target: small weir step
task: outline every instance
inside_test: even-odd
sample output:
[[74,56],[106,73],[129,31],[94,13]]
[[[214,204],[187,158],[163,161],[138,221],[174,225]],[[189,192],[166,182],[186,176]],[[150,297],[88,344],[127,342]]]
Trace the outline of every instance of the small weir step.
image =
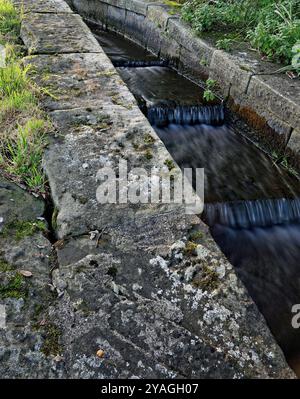
[[263,200],[232,202],[226,203],[206,204],[202,218],[210,227],[218,224],[234,228],[248,229],[254,227],[268,227],[276,225],[295,223],[300,223],[300,198],[289,199],[285,198],[279,199],[267,199]]
[[113,63],[115,67],[135,68],[156,67],[154,66],[161,67],[167,67],[168,65],[168,61],[160,60],[138,61],[140,60],[114,60]]
[[147,116],[150,122],[154,126],[165,126],[170,124],[185,125],[207,124],[208,125],[220,125],[224,123],[225,118],[225,114],[223,105],[203,106],[197,106],[179,106],[172,108],[167,107],[169,106],[153,106],[148,108],[147,112]]

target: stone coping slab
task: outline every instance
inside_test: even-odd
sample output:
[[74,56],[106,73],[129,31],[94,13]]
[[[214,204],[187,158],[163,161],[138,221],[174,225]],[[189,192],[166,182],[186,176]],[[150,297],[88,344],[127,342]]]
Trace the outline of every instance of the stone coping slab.
[[21,0],[23,1],[17,0],[13,0],[13,4],[23,12],[24,14],[32,12],[41,13],[73,13],[73,12],[67,3],[63,3],[59,0]]
[[[43,366],[34,373],[31,369],[27,375],[75,378],[177,378],[294,378],[294,374],[288,367],[264,320],[231,266],[217,247],[204,223],[197,216],[186,215],[182,205],[99,205],[96,200],[97,170],[105,165],[115,168],[120,159],[127,160],[130,166],[162,169],[169,175],[165,160],[173,160],[139,109],[132,95],[118,76],[110,61],[99,46],[87,47],[88,36],[84,27],[84,46],[79,46],[75,52],[72,40],[74,31],[80,33],[83,20],[59,13],[53,20],[56,28],[71,24],[64,32],[65,36],[56,35],[50,53],[44,54],[43,38],[51,19],[46,19],[50,14],[29,13],[23,22],[22,35],[27,46],[43,43],[35,48],[36,55],[25,59],[25,63],[32,65],[38,83],[48,84],[49,96],[42,100],[57,129],[44,155],[43,164],[48,177],[55,208],[58,241],[54,245],[57,258],[56,267],[51,269],[51,286],[57,294],[57,301],[47,309],[47,319],[59,332],[60,354],[56,368],[51,364],[51,373]],[[97,358],[96,353],[100,348],[105,355]],[[174,164],[174,173],[181,174],[179,168]],[[29,38],[32,30],[36,41]],[[33,22],[38,21],[38,27]]]
[[83,22],[79,15],[67,13],[63,14],[47,13],[29,13],[24,16],[22,23],[21,32],[22,38],[30,54],[54,54],[62,52],[67,53],[73,53],[100,52],[99,46],[97,41]]

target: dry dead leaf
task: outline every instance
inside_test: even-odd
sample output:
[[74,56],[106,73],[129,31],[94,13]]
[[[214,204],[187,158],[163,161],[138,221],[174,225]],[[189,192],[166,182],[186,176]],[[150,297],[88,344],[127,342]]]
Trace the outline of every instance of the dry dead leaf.
[[56,362],[61,362],[63,359],[63,357],[59,355],[56,356],[52,359]]
[[31,277],[33,276],[32,272],[25,270],[19,270],[19,272],[22,276],[27,277]]
[[58,249],[62,249],[64,246],[64,241],[63,239],[61,240],[56,241],[53,245],[54,248]]
[[102,358],[104,357],[105,353],[103,350],[99,349],[96,353],[97,357]]

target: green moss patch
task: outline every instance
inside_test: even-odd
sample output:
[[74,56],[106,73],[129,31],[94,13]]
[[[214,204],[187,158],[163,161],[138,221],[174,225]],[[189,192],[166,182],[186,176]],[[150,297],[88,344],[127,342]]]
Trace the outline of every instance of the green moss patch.
[[5,272],[12,271],[14,269],[12,265],[11,265],[7,262],[4,260],[0,258],[0,272]]
[[41,221],[15,221],[13,222],[12,222],[6,226],[3,232],[3,236],[5,237],[14,236],[15,239],[19,241],[20,240],[24,239],[26,237],[31,236],[40,231],[42,232],[46,232],[47,228],[45,222]]
[[60,342],[61,332],[59,328],[55,324],[51,323],[49,323],[45,328],[45,337],[41,350],[42,354],[43,353],[47,356],[51,356],[51,355],[55,356],[60,354],[61,353],[61,349]]
[[17,273],[11,277],[6,281],[5,282],[0,284],[0,297],[2,300],[8,298],[16,298],[14,299],[26,298],[28,294],[28,290],[27,285],[23,277],[20,273]]
[[201,289],[205,291],[212,291],[218,288],[219,284],[219,275],[213,270],[206,265],[203,265],[202,268],[201,273],[196,276],[192,282],[194,286]]
[[188,241],[186,244],[186,246],[184,250],[184,253],[187,255],[195,255],[196,253],[197,244],[191,241]]

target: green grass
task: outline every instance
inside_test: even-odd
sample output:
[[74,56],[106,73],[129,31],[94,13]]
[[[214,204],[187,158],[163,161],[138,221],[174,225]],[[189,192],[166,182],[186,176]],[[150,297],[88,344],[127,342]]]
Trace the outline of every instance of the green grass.
[[41,165],[44,148],[46,144],[46,139],[45,135],[47,130],[47,122],[42,119],[32,118],[27,120],[24,126],[18,125],[17,134],[15,138],[6,140],[6,155],[5,159],[6,165],[6,169],[10,174],[20,176],[25,183],[32,189],[37,189],[42,191],[45,183],[45,178],[41,171]]
[[30,190],[39,193],[45,192],[46,179],[41,166],[44,149],[47,143],[47,134],[52,126],[39,106],[39,100],[44,90],[34,84],[29,75],[30,67],[22,65],[19,34],[21,17],[9,0],[0,0],[0,40],[5,43],[7,51],[6,66],[0,69],[0,167],[13,178],[28,186]]
[[5,68],[0,68],[0,94],[1,98],[6,98],[12,95],[17,93],[21,93],[29,89],[30,85],[28,75],[27,73],[29,68],[28,67],[24,68],[17,62],[13,62],[12,64],[8,64]]
[[248,41],[252,47],[258,50],[262,55],[267,57],[271,60],[281,62],[287,65],[291,65],[294,56],[293,51],[294,46],[298,43],[300,44],[300,0],[284,0],[280,1],[276,0],[218,0],[213,2],[206,0],[188,0],[182,8],[182,18],[190,24],[196,32],[200,33],[205,32],[217,32],[221,33],[218,43],[219,47],[225,50],[230,50],[231,41],[229,39],[234,32],[241,40]]
[[0,0],[0,44],[4,44],[9,41],[18,41],[21,21],[20,20],[20,16],[15,8],[12,3],[8,0]]

